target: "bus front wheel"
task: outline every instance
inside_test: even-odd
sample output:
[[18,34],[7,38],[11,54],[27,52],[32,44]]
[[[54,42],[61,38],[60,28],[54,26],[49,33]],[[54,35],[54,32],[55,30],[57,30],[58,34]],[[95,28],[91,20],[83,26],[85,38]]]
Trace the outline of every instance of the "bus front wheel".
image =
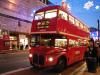
[[60,58],[58,61],[58,62],[55,68],[57,68],[55,69],[59,72],[63,71],[66,67],[67,66],[66,61],[64,58]]

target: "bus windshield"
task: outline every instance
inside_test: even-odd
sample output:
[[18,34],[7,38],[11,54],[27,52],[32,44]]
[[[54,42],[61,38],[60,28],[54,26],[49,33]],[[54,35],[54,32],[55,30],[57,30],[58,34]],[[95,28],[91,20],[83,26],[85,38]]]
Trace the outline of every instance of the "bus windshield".
[[45,16],[45,18],[53,18],[57,16],[57,9],[52,9],[54,10],[50,10],[46,11]]
[[44,17],[44,12],[38,12],[40,13],[36,13],[35,16],[35,20],[43,19]]
[[43,12],[39,12],[35,14],[35,20],[39,20],[45,18],[46,19],[53,18],[57,16],[57,9],[52,9],[54,10],[50,10]]
[[61,35],[53,34],[48,34],[50,35],[46,34],[40,34],[42,35],[37,34],[39,35],[32,35],[31,40],[31,46],[37,47],[40,46],[47,46],[60,47],[64,48],[67,44],[67,40],[66,37],[65,37]]
[[37,34],[38,35],[32,35],[31,42],[31,46],[54,46],[53,43],[54,45],[54,41],[52,41],[52,36],[54,35],[49,35],[49,36],[46,34],[42,35],[41,33],[41,35]]

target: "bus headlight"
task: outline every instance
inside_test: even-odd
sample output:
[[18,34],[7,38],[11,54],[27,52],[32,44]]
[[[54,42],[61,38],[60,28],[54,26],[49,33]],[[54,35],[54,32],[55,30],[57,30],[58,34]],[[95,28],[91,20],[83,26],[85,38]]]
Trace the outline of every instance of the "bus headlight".
[[34,56],[31,54],[29,54],[29,57],[32,58]]
[[51,62],[54,60],[53,57],[49,57],[48,60]]

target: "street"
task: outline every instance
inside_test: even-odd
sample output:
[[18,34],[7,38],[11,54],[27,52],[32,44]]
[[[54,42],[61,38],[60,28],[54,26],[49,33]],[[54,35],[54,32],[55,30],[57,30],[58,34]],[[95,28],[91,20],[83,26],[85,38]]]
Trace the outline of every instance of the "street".
[[83,62],[78,62],[80,63],[77,63],[73,65],[70,66],[62,72],[60,73],[53,71],[55,70],[45,69],[40,69],[28,68],[24,70],[25,69],[21,70],[12,72],[10,72],[3,74],[0,75],[99,75],[99,73],[91,73],[87,72],[86,66],[84,65],[87,65]]
[[26,51],[24,52],[20,52],[10,53],[4,54],[0,54],[0,75],[67,75],[65,74],[70,75],[99,75],[99,71],[98,73],[95,73],[91,74],[93,73],[88,73],[86,67],[86,65],[84,61],[79,62],[67,67],[63,72],[59,73],[55,72],[54,70],[50,69],[46,68],[48,69],[36,69],[32,68],[32,65],[31,67],[28,59],[28,52]]
[[0,73],[3,73],[14,70],[21,68],[29,67],[30,65],[29,61],[28,60],[28,52],[26,51],[21,52],[10,53],[4,54],[0,54]]

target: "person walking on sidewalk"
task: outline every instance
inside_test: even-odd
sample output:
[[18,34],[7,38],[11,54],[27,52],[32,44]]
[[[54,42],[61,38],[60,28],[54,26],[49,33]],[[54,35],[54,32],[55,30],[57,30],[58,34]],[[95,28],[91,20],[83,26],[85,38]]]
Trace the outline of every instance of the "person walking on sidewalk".
[[86,61],[88,72],[90,72],[95,73],[97,70],[96,71],[97,67],[97,63],[96,65],[97,59],[97,48],[95,47],[94,40],[92,39],[89,40],[89,45],[84,55]]
[[97,54],[98,55],[97,60],[97,65],[99,68],[100,64],[100,43],[98,42],[96,42]]

